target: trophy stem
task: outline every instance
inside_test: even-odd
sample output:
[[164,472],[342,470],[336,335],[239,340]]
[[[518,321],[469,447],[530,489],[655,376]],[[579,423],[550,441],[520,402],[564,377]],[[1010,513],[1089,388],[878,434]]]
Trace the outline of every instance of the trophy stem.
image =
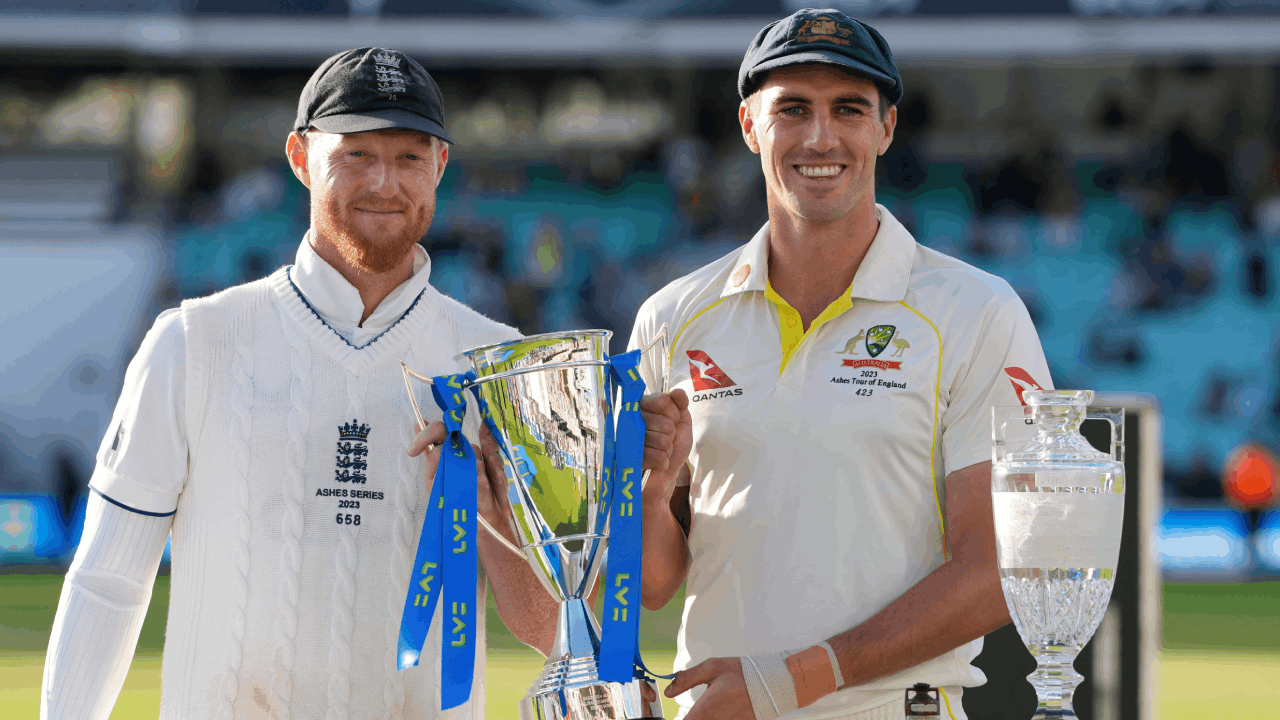
[[1037,647],[1033,646],[1029,647],[1037,662],[1037,670],[1027,677],[1035,689],[1038,699],[1038,708],[1032,720],[1068,718],[1076,718],[1073,708],[1073,699],[1075,688],[1083,682],[1084,677],[1074,670],[1073,663],[1079,652],[1079,648],[1060,645],[1046,645]]
[[593,614],[582,597],[570,597],[558,603],[558,615],[555,638],[548,659],[548,664],[567,657],[593,657],[598,655],[600,643],[600,628]]

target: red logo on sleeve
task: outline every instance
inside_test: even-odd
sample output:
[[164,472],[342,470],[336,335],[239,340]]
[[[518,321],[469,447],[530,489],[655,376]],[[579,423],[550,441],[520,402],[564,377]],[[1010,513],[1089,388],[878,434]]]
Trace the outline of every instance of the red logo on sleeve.
[[704,352],[699,350],[693,350],[686,353],[689,359],[690,369],[690,374],[695,391],[707,390],[730,387],[737,384]]
[[1018,399],[1023,406],[1027,405],[1023,395],[1024,391],[1029,390],[1043,390],[1040,384],[1035,381],[1027,371],[1018,367],[1006,367],[1004,370],[1010,379]]

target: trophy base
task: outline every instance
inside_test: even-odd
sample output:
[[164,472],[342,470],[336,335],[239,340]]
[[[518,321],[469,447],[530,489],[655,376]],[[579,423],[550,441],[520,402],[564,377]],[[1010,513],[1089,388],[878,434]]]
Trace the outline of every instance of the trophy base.
[[[656,684],[648,680],[638,678],[626,683],[606,682],[598,680],[594,659],[589,657],[571,657],[547,663],[538,681],[519,705],[519,720],[663,720],[663,712]],[[654,700],[647,701],[646,694]]]

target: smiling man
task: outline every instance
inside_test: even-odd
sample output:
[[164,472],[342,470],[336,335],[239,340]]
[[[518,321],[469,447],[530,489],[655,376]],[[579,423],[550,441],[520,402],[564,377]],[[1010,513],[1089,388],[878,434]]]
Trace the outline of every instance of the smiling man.
[[[428,636],[420,665],[397,671],[398,633],[438,452],[427,447],[444,441],[443,425],[434,423],[417,435],[399,363],[433,375],[466,371],[465,349],[518,338],[520,334],[440,294],[428,283],[430,260],[418,243],[430,226],[450,150],[439,89],[419,63],[394,50],[363,48],[334,55],[321,65],[304,88],[286,154],[296,176],[310,191],[310,226],[293,263],[268,277],[162,312],[132,362],[93,475],[83,539],[65,581],[46,660],[41,718],[107,718],[129,667],[166,539],[172,534],[171,593],[163,659],[160,716],[166,718],[480,718],[484,710],[484,614],[487,575],[503,620],[518,638],[546,652],[552,644],[556,607],[524,560],[484,532],[476,539],[481,567],[474,596],[476,673],[469,702],[440,713],[440,621]],[[477,508],[493,526],[507,529],[504,486],[494,494],[481,467]],[[469,413],[464,431],[476,442],[477,413]]]
[[896,720],[907,715],[964,719],[960,689],[986,680],[969,662],[981,651],[981,636],[1009,622],[996,565],[990,491],[990,407],[1019,404],[1019,380],[1052,387],[1039,341],[1025,308],[1006,282],[920,245],[874,197],[875,164],[891,143],[903,86],[888,45],[875,30],[834,10],[803,10],[760,31],[739,69],[739,118],[745,143],[760,155],[767,188],[768,222],[744,247],[661,290],[641,307],[631,346],[644,346],[664,323],[673,330],[671,392],[662,424],[676,435],[673,471],[655,471],[645,488],[644,604],[662,607],[688,582],[676,666],[681,670],[666,692],[679,698],[685,720],[798,718]]

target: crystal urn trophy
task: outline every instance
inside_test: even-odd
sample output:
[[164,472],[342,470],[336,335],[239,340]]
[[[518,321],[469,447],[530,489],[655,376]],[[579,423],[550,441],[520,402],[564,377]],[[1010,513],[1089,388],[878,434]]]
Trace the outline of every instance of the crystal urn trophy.
[[[1027,677],[1036,690],[1039,706],[1033,718],[1076,718],[1071,703],[1075,689],[1085,678],[1073,669],[1074,659],[1093,635],[1104,616],[1114,583],[1120,547],[1125,485],[1123,462],[1123,410],[1116,408],[1090,408],[1093,391],[1027,391],[1022,394],[1026,408],[993,408],[993,505],[999,574],[1009,611],[1020,636],[1037,662],[1037,670]],[[1098,452],[1079,431],[1085,419],[1105,420],[1111,424],[1111,453]]]

